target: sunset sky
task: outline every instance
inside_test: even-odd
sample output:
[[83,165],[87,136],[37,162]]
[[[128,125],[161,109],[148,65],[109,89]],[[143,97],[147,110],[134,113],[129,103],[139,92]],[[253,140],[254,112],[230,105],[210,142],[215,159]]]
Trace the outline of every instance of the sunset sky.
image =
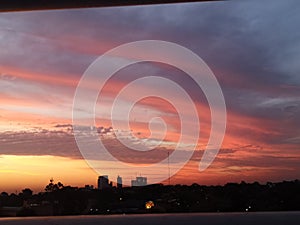
[[[37,191],[42,191],[51,178],[66,185],[81,186],[88,184],[96,185],[97,176],[105,174],[115,181],[118,174],[128,181],[141,173],[136,170],[119,170],[108,160],[97,161],[104,172],[100,175],[90,167],[83,158],[76,144],[72,127],[72,108],[75,91],[81,77],[90,64],[102,54],[111,49],[125,43],[142,40],[162,40],[176,43],[185,47],[199,55],[213,71],[223,91],[227,110],[227,126],[223,144],[216,159],[207,170],[199,172],[198,165],[209,138],[211,126],[210,108],[204,95],[196,84],[183,71],[165,64],[147,62],[129,66],[117,72],[109,81],[102,91],[96,107],[96,127],[99,137],[115,157],[127,163],[151,164],[167,157],[168,152],[172,152],[180,134],[179,116],[174,106],[164,99],[150,97],[143,99],[135,105],[130,116],[131,131],[138,138],[145,138],[149,136],[148,121],[155,117],[161,117],[167,125],[167,131],[162,145],[149,152],[136,152],[125,147],[116,139],[110,118],[110,108],[114,100],[123,87],[134,80],[147,76],[158,76],[173,80],[187,91],[193,101],[198,113],[200,124],[200,134],[196,149],[190,161],[177,173],[171,179],[172,184],[223,184],[228,182],[253,181],[261,182],[300,179],[300,13],[300,3],[296,0],[265,1],[271,4],[251,0],[241,1],[177,4],[165,5],[24,12],[8,13],[0,13],[0,191],[15,192],[27,187]],[[141,83],[121,97],[122,104],[126,105],[132,97],[147,89],[154,90],[161,95],[176,95],[175,91],[155,83]],[[179,95],[176,103],[183,105],[186,110],[182,113],[189,116],[191,109]],[[158,176],[169,172],[164,168],[158,168],[152,172]],[[158,125],[154,130],[154,139],[159,136],[162,128]],[[98,89],[92,81],[87,90]],[[178,162],[171,162],[171,168]],[[191,151],[188,146],[183,151]],[[193,128],[192,121],[188,121]]]

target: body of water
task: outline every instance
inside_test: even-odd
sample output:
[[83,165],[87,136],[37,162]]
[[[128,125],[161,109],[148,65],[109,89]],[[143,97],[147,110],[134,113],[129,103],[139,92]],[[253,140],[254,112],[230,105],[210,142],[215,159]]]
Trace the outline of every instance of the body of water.
[[18,217],[10,218],[0,218],[0,225],[54,225],[99,225],[97,224],[106,225],[152,225],[156,224],[175,225],[240,225],[300,225],[300,212],[258,212],[256,213],[250,212],[248,213],[206,213],[184,214],[146,214],[140,215],[103,215],[81,216],[50,217],[26,217],[22,218]]

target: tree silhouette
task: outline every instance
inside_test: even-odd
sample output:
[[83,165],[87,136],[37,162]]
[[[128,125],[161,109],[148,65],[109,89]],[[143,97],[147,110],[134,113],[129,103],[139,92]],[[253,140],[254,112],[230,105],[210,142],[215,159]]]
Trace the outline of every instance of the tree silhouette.
[[60,182],[56,183],[58,184],[54,183],[54,179],[52,178],[51,177],[50,182],[45,188],[46,193],[47,192],[51,192],[62,189],[63,187],[64,189],[64,185]]
[[32,197],[33,191],[31,189],[27,188],[26,188],[21,191],[23,192],[18,195],[20,196],[24,199],[26,200]]

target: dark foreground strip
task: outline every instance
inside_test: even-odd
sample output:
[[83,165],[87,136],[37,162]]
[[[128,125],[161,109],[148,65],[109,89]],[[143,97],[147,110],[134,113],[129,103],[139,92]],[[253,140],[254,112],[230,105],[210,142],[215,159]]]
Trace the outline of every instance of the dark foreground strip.
[[177,225],[269,225],[299,225],[300,217],[300,212],[272,212],[268,213],[208,213],[200,214],[202,213],[192,214],[162,214],[130,215],[84,216],[51,217],[13,218],[0,218],[0,224],[3,225],[73,225],[129,225],[170,225],[168,224]]

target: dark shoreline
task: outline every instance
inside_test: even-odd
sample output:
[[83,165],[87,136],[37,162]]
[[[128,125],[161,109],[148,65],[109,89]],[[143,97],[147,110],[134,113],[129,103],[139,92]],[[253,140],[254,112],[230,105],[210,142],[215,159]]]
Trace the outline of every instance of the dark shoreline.
[[82,188],[66,186],[62,184],[58,185],[51,183],[54,188],[48,189],[49,185],[46,186],[46,191],[34,195],[31,190],[27,188],[18,194],[10,194],[2,192],[0,196],[0,217],[9,216],[15,217],[34,216],[100,215],[145,214],[191,213],[252,212],[279,212],[300,211],[300,180],[295,180],[276,183],[259,184],[258,182],[250,183],[243,182],[239,183],[229,183],[223,186],[206,186],[195,184],[189,186],[185,185],[165,186],[161,184],[150,185],[141,187],[127,187],[123,188],[111,187],[101,190],[88,187]]

